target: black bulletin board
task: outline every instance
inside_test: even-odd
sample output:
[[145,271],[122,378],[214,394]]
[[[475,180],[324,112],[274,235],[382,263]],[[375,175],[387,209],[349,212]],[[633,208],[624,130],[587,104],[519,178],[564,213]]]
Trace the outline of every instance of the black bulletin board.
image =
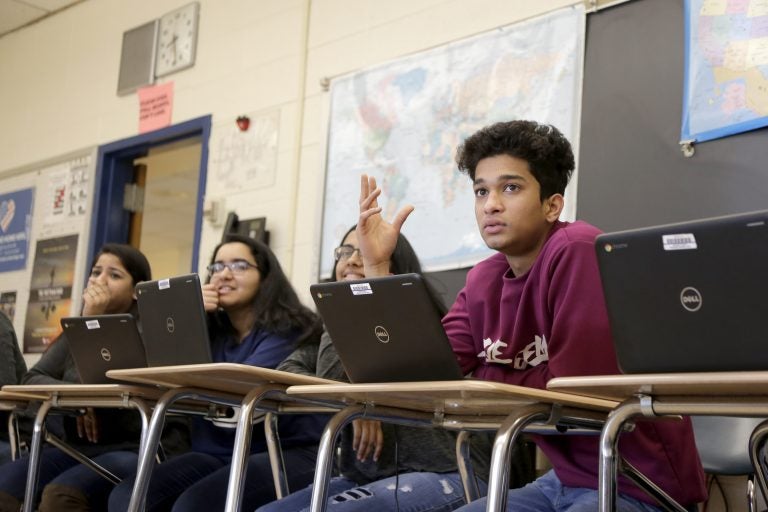
[[633,0],[588,15],[579,164],[577,216],[607,231],[611,231],[768,208],[768,130],[763,129],[696,145],[694,157],[684,158],[679,145],[681,120],[684,65],[684,27],[683,0]]

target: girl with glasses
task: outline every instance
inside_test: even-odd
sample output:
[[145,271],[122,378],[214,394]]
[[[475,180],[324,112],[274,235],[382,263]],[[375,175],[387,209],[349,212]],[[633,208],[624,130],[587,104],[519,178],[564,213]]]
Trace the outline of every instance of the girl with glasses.
[[[298,346],[317,345],[322,326],[316,315],[302,305],[271,250],[265,245],[247,237],[230,235],[214,250],[209,269],[209,281],[203,286],[203,296],[208,318],[213,360],[273,368]],[[192,434],[192,451],[157,466],[153,472],[149,487],[146,510],[200,511],[202,505],[211,510],[224,510],[235,432],[235,428],[223,428],[195,417]],[[285,415],[280,418],[278,430],[290,486],[301,487],[309,484],[313,478],[317,446],[325,418],[311,415]],[[249,510],[275,499],[275,495],[263,426],[259,424],[254,427],[243,497],[243,508]],[[134,482],[132,478],[121,483],[110,495],[109,511],[125,511],[129,503]]]

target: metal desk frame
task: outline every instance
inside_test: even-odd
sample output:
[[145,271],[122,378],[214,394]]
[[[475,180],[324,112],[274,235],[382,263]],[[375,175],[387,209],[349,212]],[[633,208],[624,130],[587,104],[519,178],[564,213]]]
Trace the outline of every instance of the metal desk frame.
[[[555,425],[576,427],[599,430],[608,412],[615,406],[615,402],[486,381],[462,380],[462,381],[332,385],[324,386],[291,386],[286,392],[291,395],[350,404],[334,416],[324,430],[319,449],[310,511],[322,512],[326,510],[333,457],[333,449],[341,429],[351,421],[360,417],[413,426],[436,427],[465,431],[480,430],[497,430],[492,452],[487,511],[504,511],[507,497],[509,457],[513,443],[521,432],[534,426],[544,426],[550,433]],[[477,494],[471,487],[466,436],[461,436],[457,441],[459,468],[468,502],[476,498]]]
[[[617,501],[617,473],[621,464],[618,453],[618,439],[626,424],[637,418],[659,418],[673,416],[699,416],[768,417],[768,372],[714,372],[710,373],[654,374],[558,378],[549,382],[548,389],[623,401],[608,417],[600,437],[599,500],[599,511],[608,512],[615,510]],[[768,497],[768,484],[763,466],[759,462],[768,437],[768,420],[755,427],[750,440],[750,454],[763,497]],[[682,511],[686,509],[673,501],[668,509]]]
[[240,510],[250,448],[254,411],[259,410],[267,413],[264,421],[268,453],[271,465],[276,494],[278,498],[288,494],[288,489],[279,445],[276,439],[276,414],[329,412],[327,406],[317,406],[310,402],[287,396],[284,391],[290,384],[326,384],[334,381],[234,363],[213,363],[202,365],[190,365],[109,371],[107,375],[112,378],[164,387],[167,391],[158,400],[150,420],[146,442],[140,451],[137,473],[128,510],[132,512],[142,512],[145,508],[150,479],[154,466],[153,454],[157,449],[166,413],[171,405],[180,400],[194,400],[240,408],[230,471],[225,510],[231,512]]

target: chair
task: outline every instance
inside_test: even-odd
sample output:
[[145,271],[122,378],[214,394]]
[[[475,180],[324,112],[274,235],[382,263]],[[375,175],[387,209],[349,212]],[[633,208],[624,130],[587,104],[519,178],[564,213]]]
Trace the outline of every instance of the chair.
[[747,488],[748,510],[752,512],[756,512],[755,477],[755,468],[752,463],[750,451],[750,441],[753,431],[766,420],[762,418],[749,418],[706,416],[692,416],[692,420],[697,448],[704,469],[706,473],[717,475],[748,475]]

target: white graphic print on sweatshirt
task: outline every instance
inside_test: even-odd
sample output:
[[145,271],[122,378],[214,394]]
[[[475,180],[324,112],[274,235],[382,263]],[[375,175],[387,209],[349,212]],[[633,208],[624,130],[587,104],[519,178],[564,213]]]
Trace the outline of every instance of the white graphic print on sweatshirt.
[[524,369],[528,366],[533,367],[540,365],[548,360],[547,342],[545,337],[536,335],[533,342],[527,345],[513,359],[501,358],[502,350],[509,345],[501,340],[492,341],[489,337],[483,340],[483,350],[476,355],[480,358],[485,358],[488,363],[508,364],[513,363],[514,368],[520,370]]

